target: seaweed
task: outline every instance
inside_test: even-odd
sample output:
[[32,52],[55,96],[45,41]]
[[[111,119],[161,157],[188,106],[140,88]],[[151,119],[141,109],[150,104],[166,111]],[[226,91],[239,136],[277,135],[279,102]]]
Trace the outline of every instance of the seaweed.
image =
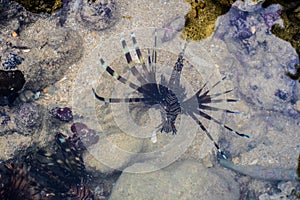
[[20,91],[25,83],[25,79],[23,73],[19,70],[12,71],[8,71],[0,70],[0,106],[9,105],[11,105],[17,97],[18,95],[18,91]]
[[198,41],[206,38],[210,36],[213,32],[215,27],[215,23],[218,17],[228,12],[232,5],[234,1],[232,0],[223,0],[219,1],[213,0],[204,1],[198,0],[185,0],[191,4],[191,10],[186,14],[185,19],[186,20],[185,25],[183,32],[182,37],[188,40],[194,40]]
[[20,4],[27,10],[33,13],[38,13],[45,12],[50,14],[54,12],[57,9],[62,7],[63,6],[63,2],[60,0],[14,0],[14,1],[19,3]]

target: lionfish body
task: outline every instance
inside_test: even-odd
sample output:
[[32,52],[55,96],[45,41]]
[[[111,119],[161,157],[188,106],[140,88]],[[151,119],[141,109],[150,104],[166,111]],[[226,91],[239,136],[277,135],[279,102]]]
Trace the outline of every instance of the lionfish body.
[[54,146],[50,148],[54,148],[54,151],[49,151],[44,149],[40,149],[36,152],[30,154],[26,157],[26,161],[31,167],[31,176],[35,178],[40,186],[41,184],[46,191],[47,192],[43,192],[47,195],[42,199],[56,200],[57,199],[66,199],[70,198],[78,200],[88,200],[93,199],[93,197],[87,186],[85,186],[83,181],[86,177],[85,166],[82,158],[81,151],[78,150],[73,142],[60,133],[56,133]]
[[41,192],[43,188],[39,185],[39,184],[30,174],[30,167],[27,166],[23,164],[9,163],[1,165],[0,174],[0,183],[1,181],[0,190],[0,199],[3,200],[17,200],[21,199],[40,200],[45,199],[40,192]]
[[124,102],[128,103],[141,102],[148,107],[159,104],[162,115],[162,122],[159,126],[161,132],[163,132],[176,134],[177,130],[175,126],[175,122],[179,114],[184,114],[189,116],[196,122],[209,138],[224,158],[226,157],[207,129],[203,124],[196,116],[199,116],[212,121],[222,126],[233,133],[242,137],[249,138],[249,136],[238,132],[209,115],[204,112],[207,111],[221,111],[229,113],[238,113],[238,112],[207,105],[211,103],[230,102],[236,102],[236,99],[219,99],[215,98],[232,91],[231,89],[221,93],[209,94],[211,90],[223,81],[225,77],[216,83],[209,89],[205,90],[207,83],[206,83],[191,97],[185,100],[185,89],[180,82],[181,73],[184,66],[184,51],[186,47],[186,43],[182,52],[179,54],[171,75],[167,82],[162,74],[161,77],[161,81],[159,84],[156,79],[156,70],[157,50],[156,52],[157,36],[155,32],[155,36],[154,47],[151,55],[148,48],[148,54],[147,63],[145,63],[135,37],[134,33],[131,33],[131,37],[136,54],[142,67],[142,72],[139,72],[133,62],[124,38],[121,39],[123,49],[127,63],[131,72],[137,79],[141,83],[141,87],[123,77],[113,70],[103,59],[99,54],[99,57],[102,67],[114,78],[142,95],[142,97],[136,98],[105,98],[98,95],[94,89],[92,88],[95,98],[106,103],[117,103]]

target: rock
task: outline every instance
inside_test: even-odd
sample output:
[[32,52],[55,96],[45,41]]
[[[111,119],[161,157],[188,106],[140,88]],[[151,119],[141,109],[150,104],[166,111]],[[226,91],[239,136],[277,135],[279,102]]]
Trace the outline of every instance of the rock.
[[0,24],[1,32],[13,31],[13,30],[18,32],[22,31],[23,28],[32,23],[36,21],[38,17],[38,15],[33,14],[29,12],[25,9],[19,4],[13,1],[5,1],[7,2],[2,1],[0,5]]
[[272,168],[293,169],[297,169],[297,162],[299,153],[297,149],[300,142],[300,138],[298,134],[299,126],[299,117],[294,119],[275,112],[269,112],[269,113],[253,115],[241,129],[242,130],[248,130],[251,137],[246,145],[239,142],[239,138],[231,138],[228,150],[235,155],[239,155],[239,161],[236,165],[258,165]]
[[[219,19],[219,26],[215,33],[215,37],[221,39],[226,45],[228,50],[235,58],[237,62],[231,65],[230,69],[222,69],[225,71],[232,71],[236,77],[236,83],[240,97],[250,105],[254,105],[260,109],[274,110],[287,113],[293,103],[293,99],[297,99],[295,82],[285,75],[289,65],[296,60],[296,52],[291,48],[290,44],[276,37],[270,33],[270,24],[281,23],[278,13],[281,7],[277,6],[271,6],[265,9],[261,7],[261,4],[252,5],[252,10],[248,11],[249,7],[246,11],[233,6],[228,13]],[[265,20],[264,16],[269,16],[274,15],[271,22],[265,23],[261,23]]]
[[77,22],[78,22],[87,28],[92,30],[99,31],[104,30],[111,27],[120,19],[119,8],[118,3],[114,0],[99,0],[95,1],[82,1],[80,6],[76,14],[76,18]]
[[[128,199],[142,199],[146,200],[165,199],[194,199],[217,200],[215,199],[230,200],[239,199],[239,186],[230,175],[222,170],[213,168],[206,168],[197,162],[188,160],[181,162],[177,162],[163,169],[149,173],[129,173],[123,172],[113,189],[110,200],[121,199],[125,200]],[[149,167],[147,163],[146,167],[142,162],[129,167],[130,169],[125,169],[128,171],[135,171],[142,170]]]
[[39,19],[35,24],[25,29],[20,36],[20,41],[21,39],[26,47],[30,48],[30,52],[26,53],[25,61],[17,68],[24,72],[26,82],[24,88],[35,91],[42,89],[47,86],[54,83],[62,78],[72,64],[76,63],[82,56],[83,52],[83,42],[81,36],[74,30],[66,28],[56,28],[54,22],[48,19]]

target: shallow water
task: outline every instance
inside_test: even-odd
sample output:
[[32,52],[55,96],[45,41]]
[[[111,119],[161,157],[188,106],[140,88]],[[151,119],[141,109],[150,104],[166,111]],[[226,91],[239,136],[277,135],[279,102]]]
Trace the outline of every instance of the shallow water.
[[[290,44],[270,34],[271,23],[281,23],[279,16],[266,20],[264,16],[273,14],[280,10],[280,6],[274,6],[264,9],[259,4],[237,1],[228,13],[219,17],[215,25],[215,31],[209,38],[199,41],[186,41],[181,38],[185,15],[189,10],[189,4],[184,1],[154,0],[103,1],[94,3],[79,0],[67,2],[70,9],[65,8],[51,16],[39,15],[28,25],[19,24],[20,34],[15,38],[10,35],[11,30],[15,30],[14,17],[1,24],[1,53],[16,52],[25,60],[16,68],[23,71],[28,84],[23,89],[41,93],[38,100],[29,99],[28,108],[38,108],[39,118],[28,117],[16,125],[15,119],[25,114],[18,110],[24,102],[12,107],[4,106],[0,108],[0,122],[6,120],[0,127],[2,149],[0,157],[3,161],[11,158],[18,159],[14,152],[16,150],[23,151],[34,144],[56,151],[55,147],[46,146],[54,141],[55,131],[73,137],[71,125],[76,122],[85,124],[78,136],[86,148],[82,154],[87,174],[83,178],[96,199],[266,199],[277,198],[296,199],[295,195],[299,189],[296,182],[289,183],[287,178],[280,179],[279,173],[288,171],[294,178],[298,160],[300,138],[298,134],[299,126],[299,100],[298,83],[286,76],[285,72],[291,68],[292,63],[299,62],[295,51]],[[112,77],[101,67],[100,56],[112,68],[123,77],[140,87],[141,82],[129,69],[120,40],[124,38],[133,61],[129,65],[134,66],[142,74],[146,74],[132,42],[131,32],[134,33],[145,62],[149,69],[148,51],[153,64],[153,52],[157,52],[156,77],[157,82],[168,87],[168,81],[180,53],[184,52],[183,69],[181,75],[181,85],[172,89],[184,109],[175,121],[176,135],[160,133],[163,108],[158,106],[146,107],[143,103],[133,104],[124,103],[116,104],[106,104],[94,98],[93,87],[99,96],[118,98],[141,97],[137,92]],[[236,99],[226,102],[201,104],[220,108],[216,111],[209,109],[203,110],[209,115],[201,114],[196,111],[199,105],[197,101],[184,102],[195,94],[204,84],[207,84],[200,94],[204,94],[208,90],[212,98],[214,93],[217,99]],[[73,119],[69,122],[60,121],[48,112],[55,107],[72,107]],[[219,165],[216,158],[217,150],[212,141],[213,140],[233,163],[227,161]],[[202,125],[202,129],[187,111],[193,112]],[[27,46],[31,51],[13,48],[10,46]],[[251,136],[249,139],[238,136],[234,131]],[[89,199],[76,190],[76,195],[82,199]],[[74,145],[78,148],[78,141],[73,138]],[[94,143],[90,142],[91,138],[100,140]],[[43,39],[38,34],[49,35]],[[271,181],[283,181],[280,185]],[[70,186],[70,192],[74,192],[75,188]],[[55,194],[53,198],[64,199]],[[10,41],[13,45],[3,45]],[[227,114],[220,109],[228,109]],[[227,78],[218,84],[222,77]],[[230,114],[229,110],[239,112]],[[66,20],[61,24],[62,16]],[[7,122],[6,114],[11,120]],[[29,124],[40,124],[33,127]]]

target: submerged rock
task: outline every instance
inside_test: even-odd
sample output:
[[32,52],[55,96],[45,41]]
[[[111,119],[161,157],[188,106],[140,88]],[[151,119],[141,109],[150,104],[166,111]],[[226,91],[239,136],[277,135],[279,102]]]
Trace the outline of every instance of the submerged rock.
[[[111,200],[120,199],[143,199],[147,200],[164,199],[200,199],[213,200],[217,199],[230,200],[239,199],[239,186],[231,176],[223,171],[211,168],[210,169],[206,168],[197,162],[191,161],[186,161],[182,162],[177,162],[163,169],[148,173],[127,173],[123,172],[116,184],[110,198]],[[150,166],[140,163],[129,167],[128,171],[135,171],[139,169],[147,168]]]
[[37,91],[50,85],[63,78],[63,77],[71,65],[77,62],[83,56],[83,44],[82,37],[74,30],[66,28],[56,28],[56,25],[50,19],[40,19],[39,21],[24,30],[20,36],[20,39],[24,39],[26,41],[26,45],[31,49],[27,54],[26,60],[18,68],[25,72],[24,73],[27,81],[24,88],[28,90]]
[[2,66],[4,70],[9,70],[14,69],[24,61],[24,58],[20,56],[15,53],[10,52],[5,54],[4,53],[4,58],[1,58],[2,62]]

